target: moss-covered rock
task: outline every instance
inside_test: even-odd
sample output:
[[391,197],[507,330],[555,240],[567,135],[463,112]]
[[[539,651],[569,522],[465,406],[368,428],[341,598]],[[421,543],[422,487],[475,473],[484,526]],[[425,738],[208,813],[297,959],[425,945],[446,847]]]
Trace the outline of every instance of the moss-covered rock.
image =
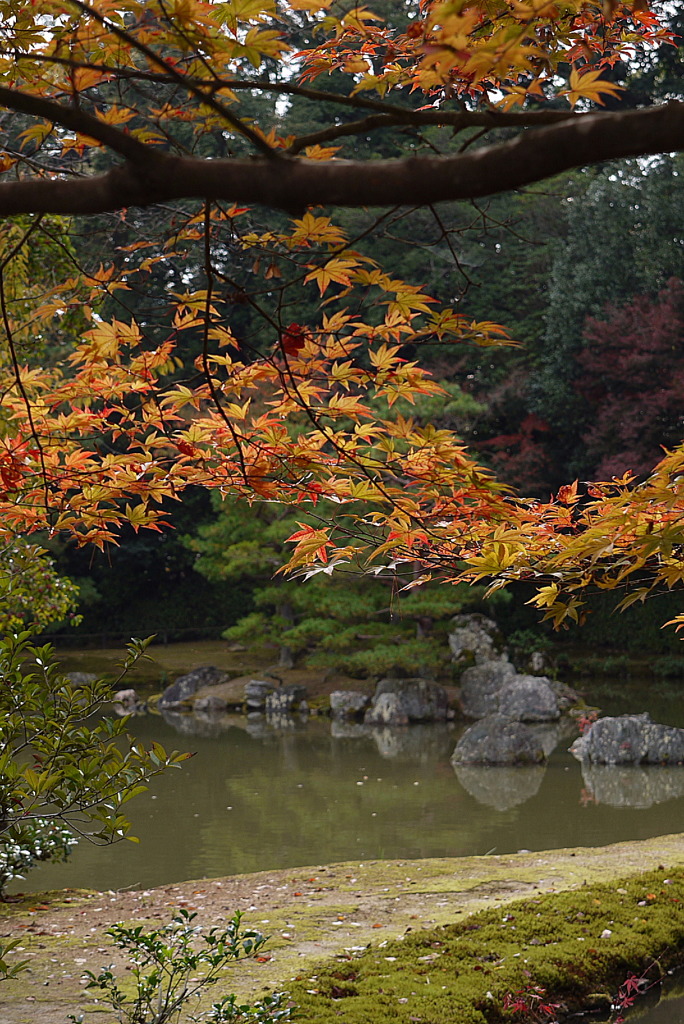
[[542,895],[476,914],[463,922],[416,932],[408,931],[402,940],[379,944],[358,955],[323,963],[291,986],[291,997],[298,1007],[298,1024],[340,1021],[349,1024],[493,1024],[511,1017],[504,1009],[504,995],[539,986],[571,1012],[602,996],[603,1003],[631,971],[642,971],[657,960],[660,970],[684,964],[684,869],[676,868],[556,894]]

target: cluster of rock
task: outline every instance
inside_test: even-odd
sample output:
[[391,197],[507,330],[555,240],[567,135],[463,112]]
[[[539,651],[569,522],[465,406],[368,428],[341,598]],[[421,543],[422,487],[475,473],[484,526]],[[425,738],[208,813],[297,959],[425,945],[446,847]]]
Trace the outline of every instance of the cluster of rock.
[[[228,674],[213,666],[202,666],[178,678],[164,690],[157,703],[158,710],[179,710],[186,706],[187,702],[196,695],[198,691],[208,687],[215,688],[228,682],[230,678]],[[224,711],[228,706],[227,702],[216,693],[196,698],[192,703],[195,710],[201,710]]]
[[455,617],[449,639],[449,645],[456,663],[465,666],[460,679],[459,707],[464,717],[478,720],[461,737],[452,756],[453,765],[531,765],[544,763],[558,741],[561,730],[549,726],[560,721],[562,713],[580,701],[580,695],[570,688],[547,677],[518,672],[511,662],[495,623],[484,615],[464,615]]
[[231,711],[246,711],[248,715],[257,716],[266,715],[270,720],[291,717],[295,712],[304,715],[308,713],[307,692],[305,687],[300,685],[279,686],[274,679],[252,679],[246,682],[242,678],[234,679],[228,673],[211,666],[203,666],[180,677],[167,687],[157,701],[157,709],[165,715],[192,710],[195,716],[215,716]]
[[[475,722],[462,734],[451,756],[452,765],[468,790],[485,788],[493,806],[502,801],[501,777],[490,794],[491,779],[477,773],[485,766],[513,769],[506,801],[518,802],[514,778],[521,765],[530,767],[529,787],[539,787],[539,772],[565,731],[575,728],[565,714],[582,700],[575,690],[544,675],[516,671],[495,623],[482,614],[455,616],[448,644],[457,666],[462,669],[453,711],[446,688],[425,678],[381,679],[372,695],[358,690],[338,690],[329,695],[333,735],[373,735],[385,756],[394,756],[407,746],[416,751],[425,740],[419,729],[429,723],[442,723],[441,743],[448,742],[448,732],[457,713]],[[647,714],[598,719],[569,748],[581,763],[587,789],[600,803],[633,804],[634,779],[627,773],[617,781],[614,766],[637,765],[681,766],[684,762],[684,730],[653,723]],[[279,685],[272,679],[236,679],[212,666],[203,666],[178,678],[160,697],[156,706],[166,715],[193,709],[195,718],[209,718],[230,710],[246,711],[249,718],[272,725],[290,725],[310,712],[305,686]],[[675,770],[666,777],[663,773],[646,803],[663,799],[662,794],[684,791],[683,772]],[[144,708],[133,689],[117,693],[114,701],[123,714]],[[543,672],[543,655],[532,655],[530,669]]]
[[453,717],[446,690],[434,682],[421,678],[408,678],[400,679],[386,678],[379,681],[372,697],[359,691],[333,691],[330,696],[330,708],[333,719],[362,720],[365,725],[387,727],[405,726],[412,723],[443,722]]

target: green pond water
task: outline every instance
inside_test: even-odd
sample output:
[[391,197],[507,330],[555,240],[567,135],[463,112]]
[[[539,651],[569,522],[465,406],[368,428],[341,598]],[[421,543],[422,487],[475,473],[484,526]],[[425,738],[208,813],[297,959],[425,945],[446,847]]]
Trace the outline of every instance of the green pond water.
[[627,1014],[627,1020],[632,1024],[684,1024],[684,976],[681,971],[674,977],[664,983],[662,993],[655,991],[646,993],[644,997],[638,1000],[633,1007]]
[[[149,715],[131,719],[130,731],[144,741],[160,740],[166,747],[193,751],[194,758],[155,782],[153,790],[127,805],[140,845],[124,842],[108,848],[95,848],[82,841],[66,865],[43,865],[13,887],[14,891],[76,886],[104,889],[145,888],[181,880],[350,860],[459,856],[605,844],[684,831],[684,768],[605,768],[583,775],[582,766],[566,751],[576,733],[562,735],[546,767],[513,769],[468,767],[454,771],[449,759],[463,726],[417,726],[396,730],[338,729],[325,719],[298,720],[277,727],[260,720]],[[684,708],[675,688],[663,689],[662,684],[624,681],[604,694],[586,684],[587,698],[609,713],[649,710],[654,720],[684,726]]]

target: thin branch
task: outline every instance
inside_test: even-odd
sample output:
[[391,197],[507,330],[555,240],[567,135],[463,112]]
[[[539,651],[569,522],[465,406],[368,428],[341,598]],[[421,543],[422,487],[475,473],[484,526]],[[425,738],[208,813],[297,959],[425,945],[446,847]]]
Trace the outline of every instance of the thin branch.
[[481,127],[484,131],[504,127],[529,127],[553,125],[576,117],[571,110],[549,110],[510,112],[500,111],[450,111],[440,110],[418,111],[395,108],[394,112],[374,114],[359,120],[329,127],[294,140],[286,150],[291,155],[297,154],[308,146],[333,141],[342,137],[353,136],[377,130],[405,125],[418,127],[435,126],[452,128],[455,133],[471,127]]
[[465,279],[468,285],[472,285],[472,280],[464,269],[458,255],[455,250],[449,234],[449,232],[432,203],[428,208],[441,232],[441,238],[445,241],[459,272]]
[[[268,79],[247,78],[236,80],[213,76],[213,81],[194,76],[182,75],[183,85],[214,91],[224,89],[235,91],[262,91],[297,96],[317,102],[327,102],[357,109],[365,109],[388,113],[401,112],[403,108],[383,101],[326,91],[298,85],[292,82],[275,82]],[[0,55],[19,61],[24,59],[34,63],[47,63],[77,69],[95,70],[114,78],[132,81],[144,81],[169,84],[173,80],[170,66],[165,72],[155,72],[132,68],[115,68],[109,65],[78,61],[53,54],[34,54],[13,48],[4,50],[0,47]]]
[[49,514],[49,498],[48,477],[43,446],[35,425],[30,400],[23,382],[7,307],[5,287],[5,270],[11,260],[20,250],[40,225],[42,215],[39,215],[33,222],[19,241],[3,259],[0,265],[0,311],[9,351],[15,381],[23,400],[30,431],[38,452],[43,483],[46,515]]
[[214,279],[211,257],[211,203],[206,201],[204,217],[204,266],[206,281],[206,296],[204,312],[202,347],[202,363],[205,377],[215,408],[228,428],[236,448],[237,455],[244,484],[248,485],[248,475],[240,438],[231,421],[225,412],[221,403],[221,397],[217,390],[213,380],[209,363],[209,333],[211,318],[211,308]]
[[134,137],[126,133],[73,105],[66,105],[14,89],[0,86],[0,105],[12,110],[43,118],[62,127],[88,136],[130,161],[139,162],[153,159],[153,151]]

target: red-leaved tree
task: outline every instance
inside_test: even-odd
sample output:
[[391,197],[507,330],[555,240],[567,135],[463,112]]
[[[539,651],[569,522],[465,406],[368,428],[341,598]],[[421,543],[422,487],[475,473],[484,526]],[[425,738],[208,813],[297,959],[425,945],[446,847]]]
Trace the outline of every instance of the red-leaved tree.
[[640,297],[621,307],[608,307],[604,318],[588,318],[584,333],[586,345],[576,358],[582,370],[576,386],[588,405],[588,422],[583,437],[595,477],[605,479],[631,471],[641,476],[650,472],[663,453],[663,447],[670,447],[680,442],[684,425],[684,283],[673,278],[656,298]]

